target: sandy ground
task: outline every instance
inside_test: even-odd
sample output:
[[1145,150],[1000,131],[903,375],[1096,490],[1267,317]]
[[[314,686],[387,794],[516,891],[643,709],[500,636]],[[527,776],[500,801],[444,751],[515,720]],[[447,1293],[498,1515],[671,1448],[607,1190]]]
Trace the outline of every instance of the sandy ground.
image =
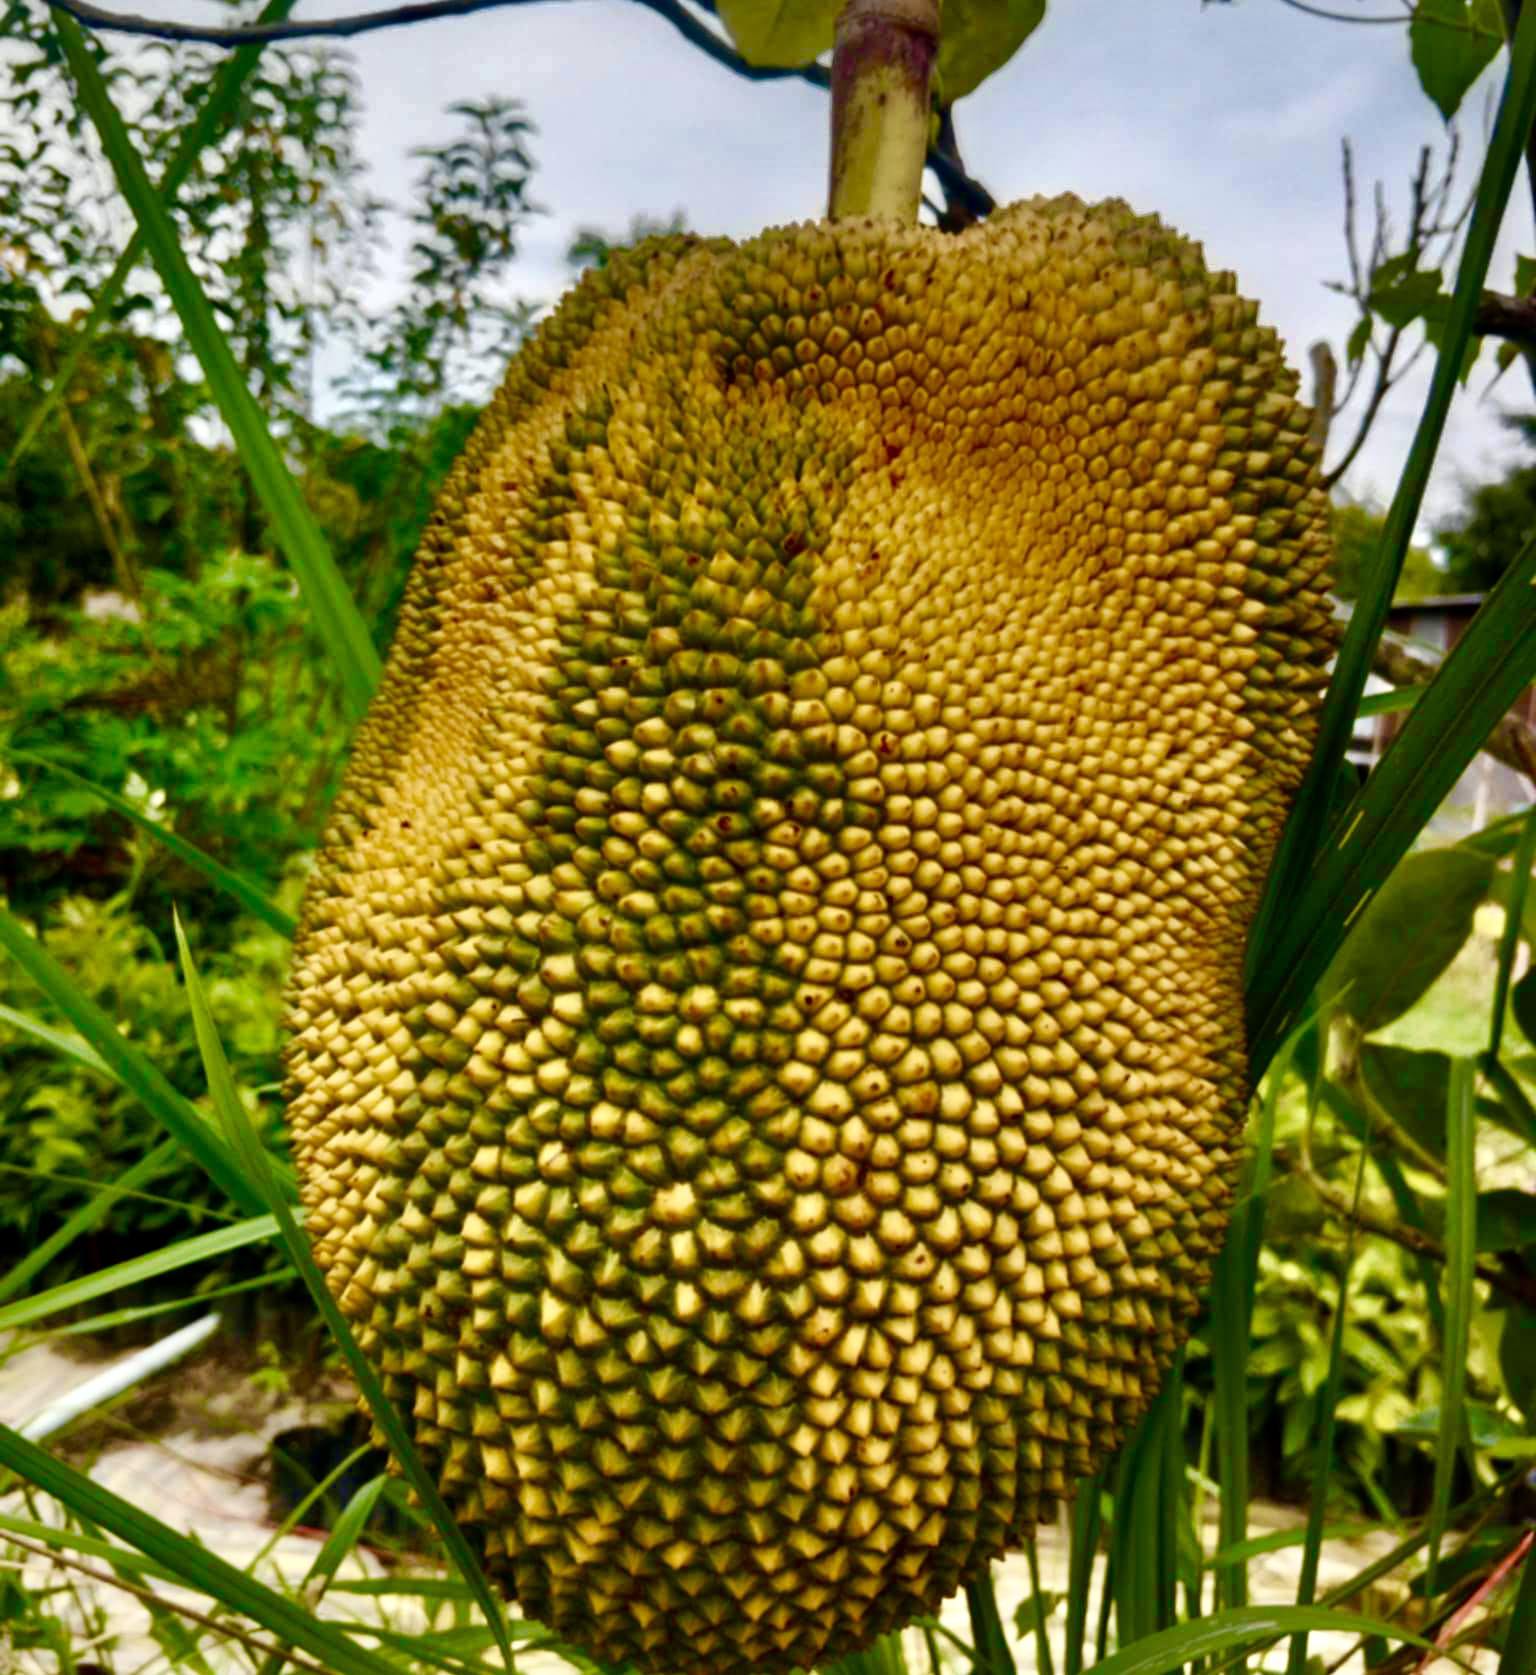
[[[90,1418],[52,1442],[104,1486],[188,1534],[237,1567],[252,1563],[272,1539],[265,1472],[266,1444],[285,1428],[335,1416],[336,1404],[317,1410],[314,1400],[255,1398],[247,1378],[233,1375],[216,1343],[156,1379],[103,1420]],[[146,1675],[172,1666],[151,1635],[151,1610],[124,1590],[62,1569],[21,1552],[0,1533],[0,1585],[8,1568],[31,1588],[68,1584],[73,1603],[58,1607],[74,1623],[73,1656],[113,1675]],[[0,1361],[0,1421],[19,1426],[106,1363],[82,1360],[78,1348],[35,1344]],[[324,1538],[317,1532],[294,1532],[277,1541],[256,1566],[261,1580],[294,1590],[300,1588]],[[413,1603],[334,1594],[320,1604],[322,1615],[386,1623],[405,1632],[423,1625]],[[1255,1561],[1250,1572],[1253,1603],[1290,1603],[1295,1597],[1299,1550],[1293,1546]],[[1317,1586],[1324,1592],[1394,1545],[1384,1531],[1363,1541],[1331,1542],[1324,1552]],[[10,1645],[7,1624],[0,1615],[0,1675],[51,1675],[62,1666],[54,1653]],[[1042,1530],[1038,1550],[1044,1590],[1065,1591],[1067,1534],[1064,1520]],[[1017,1554],[996,1567],[997,1596],[1005,1625],[1031,1591],[1027,1562]],[[1363,1669],[1348,1636],[1313,1635],[1309,1649],[1327,1670],[1356,1675]],[[255,1668],[261,1658],[211,1634],[200,1642],[210,1675]],[[1250,1537],[1297,1526],[1299,1514],[1292,1508],[1257,1501],[1251,1509]],[[0,1510],[53,1521],[59,1514],[35,1496],[30,1511],[14,1491],[0,1498]],[[566,1666],[545,1653],[519,1656],[521,1675],[560,1675]],[[346,1563],[342,1576],[384,1575],[381,1560],[366,1551]],[[964,1639],[970,1634],[963,1600],[948,1601],[941,1619]],[[1038,1663],[1032,1635],[1015,1644],[1019,1675],[1035,1675]],[[207,1610],[207,1599],[160,1589],[162,1601]],[[913,1670],[927,1670],[929,1658],[915,1632],[908,1652]],[[1283,1670],[1283,1645],[1250,1669]],[[1366,1601],[1373,1612],[1391,1608],[1391,1586]],[[1445,1675],[1458,1666],[1438,1659],[1424,1670]],[[1472,1666],[1490,1672],[1497,1661],[1489,1657]],[[1094,1598],[1088,1622],[1098,1621]],[[1059,1671],[1060,1644],[1052,1648]]]

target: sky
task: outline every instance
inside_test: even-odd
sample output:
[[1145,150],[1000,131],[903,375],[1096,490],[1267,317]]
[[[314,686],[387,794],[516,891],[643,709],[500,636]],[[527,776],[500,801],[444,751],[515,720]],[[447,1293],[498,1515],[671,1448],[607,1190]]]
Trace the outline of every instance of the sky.
[[[1326,337],[1340,355],[1355,313],[1323,283],[1345,272],[1340,141],[1353,138],[1363,197],[1380,177],[1401,223],[1410,173],[1422,144],[1445,145],[1442,119],[1418,87],[1403,27],[1321,22],[1277,0],[1050,0],[1045,21],[1010,63],[955,109],[966,166],[1003,202],[1040,193],[1123,198],[1203,242],[1211,265],[1234,270],[1302,367],[1311,342]],[[750,83],[710,61],[659,17],[631,0],[550,0],[361,36],[352,42],[366,109],[361,151],[372,160],[372,189],[402,203],[409,197],[412,148],[442,141],[454,130],[451,101],[499,94],[521,99],[537,127],[533,196],[550,210],[527,227],[516,283],[521,296],[548,303],[570,282],[563,252],[580,225],[621,232],[636,212],[665,216],[680,209],[694,231],[740,236],[823,212],[827,96],[802,82]],[[1430,521],[1455,509],[1464,484],[1498,475],[1522,454],[1496,424],[1498,409],[1530,404],[1523,373],[1515,367],[1490,394],[1491,351],[1456,404],[1427,504]],[[1344,486],[1359,498],[1388,499],[1413,433],[1429,357],[1420,373],[1394,391]],[[1461,113],[1464,184],[1470,188],[1489,128],[1501,61],[1468,96]],[[1536,249],[1524,180],[1515,192],[1490,281],[1509,287],[1515,251]],[[367,10],[367,0],[301,0],[299,16]],[[156,16],[199,16],[207,0],[150,0]],[[1339,11],[1393,12],[1399,0],[1333,0]]]

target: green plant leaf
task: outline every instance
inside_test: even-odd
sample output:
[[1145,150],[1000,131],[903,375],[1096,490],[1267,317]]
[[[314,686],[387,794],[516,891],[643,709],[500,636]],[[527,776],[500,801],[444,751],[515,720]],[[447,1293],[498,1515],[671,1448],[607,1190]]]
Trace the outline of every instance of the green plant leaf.
[[1438,309],[1443,313],[1449,304],[1449,298],[1441,289],[1441,276],[1438,270],[1415,270],[1389,283],[1373,285],[1368,298],[1371,309],[1390,326],[1402,328]]
[[237,1206],[251,1214],[261,1210],[260,1198],[220,1136],[158,1070],[75,985],[42,946],[8,910],[0,906],[0,945],[64,1014],[117,1077]]
[[1011,59],[1045,16],[1046,0],[944,0],[937,68],[940,96],[947,105],[967,95]]
[[1504,36],[1497,0],[1418,0],[1408,32],[1412,61],[1422,87],[1448,123],[1454,117],[1465,95],[1503,46]]
[[1367,1034],[1409,1011],[1453,960],[1472,931],[1475,913],[1486,897],[1496,870],[1492,858],[1477,852],[1451,847],[1406,855],[1360,915],[1319,986],[1320,1001],[1352,1016]]
[[396,1663],[360,1648],[350,1636],[242,1572],[201,1546],[19,1436],[8,1426],[0,1425],[0,1464],[99,1529],[105,1530],[165,1568],[181,1585],[195,1589],[276,1634],[281,1642],[312,1654],[335,1675],[401,1675]]
[[1528,1424],[1536,1425],[1536,1311],[1511,1304],[1505,1314],[1499,1344],[1499,1368],[1509,1398],[1525,1417]]
[[256,886],[143,812],[118,794],[83,777],[49,758],[25,751],[11,751],[13,761],[30,763],[67,780],[98,798],[152,837],[168,851],[234,899],[251,914],[290,940],[296,928],[295,921],[269,901]]
[[1499,1188],[1476,1194],[1476,1233],[1475,1248],[1480,1254],[1522,1250],[1536,1245],[1536,1194],[1512,1188]]
[[505,1616],[467,1540],[453,1518],[375,1370],[362,1351],[316,1263],[234,1085],[179,914],[175,916],[176,938],[198,1043],[213,1102],[233,1148],[276,1222],[277,1234],[320,1311],[396,1461],[428,1513],[453,1564],[468,1583],[508,1667],[514,1664]]
[[1366,1042],[1361,1049],[1360,1065],[1367,1089],[1389,1116],[1426,1150],[1442,1160],[1445,1153],[1445,1117],[1451,1066],[1449,1056],[1438,1051],[1418,1050],[1380,1043]]
[[1430,1643],[1400,1626],[1350,1612],[1318,1606],[1276,1606],[1248,1606],[1221,1611],[1193,1622],[1178,1625],[1125,1646],[1093,1665],[1088,1675],[1173,1675],[1195,1660],[1267,1644],[1286,1635],[1301,1632],[1332,1632],[1355,1636],[1375,1633],[1386,1639],[1426,1648]]
[[51,18],[75,80],[80,106],[89,116],[199,363],[278,541],[296,575],[325,646],[335,662],[347,702],[356,715],[366,708],[379,678],[379,660],[365,624],[331,556],[330,551],[247,386],[206,295],[183,253],[179,230],[151,183],[78,25],[70,15],[55,10]]
[[835,24],[844,0],[717,0],[716,10],[742,57],[757,67],[800,67],[832,48]]

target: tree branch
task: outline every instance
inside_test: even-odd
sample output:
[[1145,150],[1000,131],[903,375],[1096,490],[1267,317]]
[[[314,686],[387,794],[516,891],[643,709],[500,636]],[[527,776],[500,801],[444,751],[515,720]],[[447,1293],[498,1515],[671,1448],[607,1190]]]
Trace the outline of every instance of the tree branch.
[[[1508,713],[1496,725],[1481,749],[1515,772],[1536,780],[1536,730]],[[1439,671],[1438,663],[1418,656],[1384,636],[1376,647],[1372,661],[1372,671],[1398,688],[1425,686]]]
[[[177,43],[193,43],[229,48],[313,38],[347,38],[383,29],[450,17],[462,17],[508,5],[527,4],[534,0],[410,0],[400,5],[344,17],[229,26],[174,22],[110,10],[87,0],[49,0],[51,4],[87,28]],[[830,87],[830,71],[818,62],[790,68],[752,65],[679,0],[634,0],[672,25],[683,37],[722,67],[753,82],[797,79],[823,89]],[[987,188],[967,174],[953,147],[953,128],[946,148],[944,137],[927,151],[926,166],[940,183],[951,212],[958,211],[971,220],[983,219],[997,207]]]
[[1505,339],[1526,350],[1536,350],[1536,299],[1524,299],[1490,291],[1483,291],[1474,319],[1474,334]]

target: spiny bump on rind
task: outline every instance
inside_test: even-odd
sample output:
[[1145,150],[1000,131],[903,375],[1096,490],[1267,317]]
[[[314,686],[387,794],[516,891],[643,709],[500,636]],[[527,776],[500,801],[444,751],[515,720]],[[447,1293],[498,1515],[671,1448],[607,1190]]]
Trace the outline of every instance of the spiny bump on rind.
[[1330,634],[1325,499],[1277,341],[1193,244],[1119,204],[1021,203],[962,236],[849,222],[775,230],[747,243],[654,242],[583,281],[517,359],[445,490],[412,575],[383,685],[359,739],[308,894],[291,983],[290,1110],[315,1249],[456,1514],[520,1606],[599,1656],[681,1674],[815,1665],[931,1608],[1101,1464],[1142,1412],[1184,1331],[1225,1226],[1246,1087],[1240,980],[1243,945],[1268,861],[1309,750]]

